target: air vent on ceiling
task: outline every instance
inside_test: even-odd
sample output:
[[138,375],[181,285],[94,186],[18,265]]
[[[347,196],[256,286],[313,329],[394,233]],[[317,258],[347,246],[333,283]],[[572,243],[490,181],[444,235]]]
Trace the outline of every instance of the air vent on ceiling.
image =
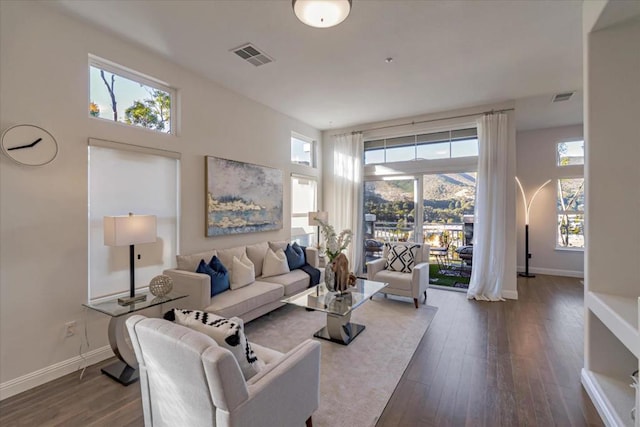
[[565,92],[567,93],[562,93],[556,94],[553,98],[552,102],[556,103],[557,102],[569,101],[574,94],[574,92]]
[[263,52],[262,52],[254,45],[250,43],[241,46],[230,50],[243,59],[255,66],[260,66],[268,63],[273,62],[273,59]]

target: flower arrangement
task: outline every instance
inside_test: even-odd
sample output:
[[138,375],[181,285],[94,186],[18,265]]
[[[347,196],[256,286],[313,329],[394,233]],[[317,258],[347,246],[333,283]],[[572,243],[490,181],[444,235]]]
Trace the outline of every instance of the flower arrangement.
[[352,232],[349,228],[344,230],[337,236],[334,227],[317,218],[316,219],[320,225],[321,231],[325,239],[325,253],[329,259],[329,262],[333,262],[338,255],[347,248],[351,241],[352,236]]

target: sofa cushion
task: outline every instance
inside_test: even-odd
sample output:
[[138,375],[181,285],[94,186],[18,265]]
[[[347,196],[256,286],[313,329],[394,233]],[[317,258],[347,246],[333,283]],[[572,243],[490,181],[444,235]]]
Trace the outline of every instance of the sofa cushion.
[[269,247],[275,252],[276,251],[279,249],[281,249],[284,251],[289,243],[290,242],[284,241],[279,241],[271,242],[272,241],[268,242]]
[[265,282],[276,283],[284,286],[284,295],[291,295],[300,292],[309,287],[310,279],[309,275],[302,270],[297,269],[288,273],[265,278],[263,277],[257,279]]
[[209,260],[216,254],[216,250],[209,250],[207,251],[201,252],[190,255],[176,255],[177,269],[195,272],[198,267],[200,260]]
[[233,258],[234,256],[241,260],[242,255],[246,254],[246,250],[245,246],[236,247],[225,249],[220,249],[216,250],[217,254],[216,254],[223,264],[228,269],[230,274],[230,278],[232,278],[233,262]]
[[410,273],[415,265],[416,254],[420,247],[419,245],[393,245],[387,243],[388,247],[387,254],[387,261],[385,264],[385,268],[392,271],[396,271],[406,273]]
[[264,362],[260,361],[245,336],[242,319],[232,318],[229,319],[206,312],[198,311],[174,309],[173,312],[176,323],[185,326],[203,333],[214,339],[218,345],[230,351],[235,357],[246,380],[250,379],[264,367]]
[[302,267],[306,262],[305,257],[305,253],[304,249],[297,244],[297,242],[295,242],[291,245],[288,244],[284,252],[286,256],[289,270],[293,270]]
[[255,353],[258,357],[260,361],[264,362],[265,365],[268,365],[280,359],[285,354],[280,352],[260,345],[253,342],[251,345]]
[[255,272],[254,265],[244,252],[240,258],[234,256],[232,262],[231,281],[230,286],[233,291],[254,282],[255,280]]
[[246,251],[247,255],[254,265],[255,269],[255,273],[256,277],[262,275],[262,267],[267,250],[269,247],[267,242],[262,242],[255,244],[246,246]]
[[262,306],[280,300],[284,295],[284,289],[282,285],[267,282],[260,279],[247,286],[220,294],[211,299],[211,304],[203,310],[214,313],[224,317],[240,316]]
[[264,258],[264,262],[262,272],[262,276],[263,278],[275,276],[287,273],[289,272],[289,269],[286,256],[283,250],[279,249],[275,251],[269,248]]
[[208,264],[203,260],[201,260],[195,273],[201,273],[209,275],[210,277],[211,290],[210,295],[212,297],[221,293],[229,289],[230,287],[229,273],[216,256],[214,256]]
[[[373,280],[381,282],[385,282],[389,284],[389,288],[393,288],[405,290],[411,290],[412,274],[399,272],[395,271],[386,270],[382,270],[374,276]],[[384,293],[384,289],[382,292]]]

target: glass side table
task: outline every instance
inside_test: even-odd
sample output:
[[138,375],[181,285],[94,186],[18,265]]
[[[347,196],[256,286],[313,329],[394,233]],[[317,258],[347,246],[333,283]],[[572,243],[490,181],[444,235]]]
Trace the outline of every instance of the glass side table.
[[112,364],[101,369],[102,373],[126,386],[138,380],[139,378],[138,366],[134,351],[126,336],[125,323],[127,315],[155,306],[181,299],[189,295],[173,292],[163,297],[156,297],[148,292],[142,292],[148,296],[145,301],[142,301],[126,306],[119,305],[116,298],[105,300],[95,303],[90,302],[81,304],[88,308],[111,316],[108,329],[108,336],[109,342],[114,353],[119,360]]

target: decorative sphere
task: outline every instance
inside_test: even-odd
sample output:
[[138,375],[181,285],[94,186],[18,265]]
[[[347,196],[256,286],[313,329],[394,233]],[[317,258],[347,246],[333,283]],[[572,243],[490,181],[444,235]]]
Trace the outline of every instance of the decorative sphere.
[[150,292],[155,296],[161,297],[167,295],[172,290],[173,286],[173,280],[171,277],[164,275],[158,275],[153,278],[150,282],[149,287]]

